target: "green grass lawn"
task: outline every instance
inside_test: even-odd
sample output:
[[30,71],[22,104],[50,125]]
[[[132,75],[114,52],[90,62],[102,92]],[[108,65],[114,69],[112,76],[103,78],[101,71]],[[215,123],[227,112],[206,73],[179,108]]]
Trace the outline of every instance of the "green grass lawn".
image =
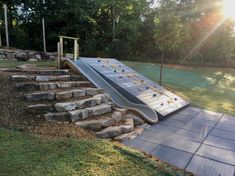
[[[235,115],[235,69],[214,68],[210,68],[188,67],[177,68],[171,67],[164,67],[163,76],[163,85],[171,89],[177,91],[181,95],[189,99],[192,105],[200,107],[219,112],[222,112],[230,114]],[[144,75],[154,81],[159,81],[159,69],[160,69],[158,64],[145,63],[135,62],[131,62],[125,61],[124,63],[136,70],[138,72]]]
[[35,62],[19,61],[6,61],[2,60],[4,61],[0,61],[0,68],[15,68],[17,66],[25,64],[34,64],[39,67],[55,67],[57,66],[56,63],[57,65],[56,61],[47,61]]
[[74,176],[76,175],[87,176],[91,175],[102,176],[118,175],[123,176],[130,176],[134,175],[139,176],[150,176],[148,175],[156,176],[160,175],[164,176],[177,175],[185,175],[184,171],[174,169],[170,166],[158,161],[157,162],[151,159],[147,159],[144,154],[141,153],[134,150],[118,146],[106,140],[84,139],[43,139],[43,138],[12,131],[6,130],[0,128],[0,175],[23,176],[41,176],[59,176]]

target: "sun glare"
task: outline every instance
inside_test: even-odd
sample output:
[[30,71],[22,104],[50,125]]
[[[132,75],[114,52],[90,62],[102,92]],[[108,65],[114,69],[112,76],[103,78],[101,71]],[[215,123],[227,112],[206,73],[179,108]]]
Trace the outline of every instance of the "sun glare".
[[224,0],[224,14],[226,18],[231,18],[235,19],[235,0]]

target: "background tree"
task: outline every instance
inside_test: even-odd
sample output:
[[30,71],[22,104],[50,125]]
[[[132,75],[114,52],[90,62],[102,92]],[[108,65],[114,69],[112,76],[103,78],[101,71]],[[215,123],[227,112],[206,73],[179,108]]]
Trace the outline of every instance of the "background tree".
[[183,26],[181,22],[181,20],[179,16],[177,16],[176,9],[177,5],[176,1],[170,0],[160,0],[159,2],[158,0],[159,8],[156,10],[158,11],[158,15],[155,20],[156,26],[155,34],[156,44],[158,45],[159,49],[161,52],[161,61],[160,76],[159,83],[161,86],[162,82],[162,75],[163,63],[165,56],[166,52],[170,52],[174,53],[179,47],[182,41],[182,32]]
[[[226,66],[233,62],[235,55],[234,21],[224,20],[221,14],[223,0],[158,0],[156,6],[151,6],[153,0],[65,0],[46,0],[45,9],[42,4],[42,0],[1,0],[0,5],[7,2],[8,8],[8,13],[10,40],[10,46],[23,49],[43,50],[41,17],[45,15],[47,44],[47,50],[55,53],[59,35],[68,35],[80,38],[81,54],[85,56],[114,57],[127,60],[161,62],[161,58],[166,63],[170,63],[212,65],[216,65]],[[71,42],[65,43],[66,52],[70,52],[73,47]],[[216,28],[211,36],[205,39],[205,34],[211,31],[215,26]],[[4,25],[2,25],[2,35],[3,43],[5,43]],[[0,15],[0,20],[4,18],[2,9]]]

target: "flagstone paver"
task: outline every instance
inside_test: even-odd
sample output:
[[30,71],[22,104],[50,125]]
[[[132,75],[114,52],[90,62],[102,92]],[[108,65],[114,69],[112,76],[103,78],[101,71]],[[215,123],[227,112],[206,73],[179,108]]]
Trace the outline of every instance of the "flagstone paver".
[[196,175],[207,176],[233,176],[235,172],[235,167],[231,165],[226,164],[216,161],[206,158],[205,158],[195,155],[192,159],[189,165],[188,165],[186,169],[187,171],[195,173]]
[[157,124],[153,124],[150,128],[146,128],[144,132],[132,141],[125,141],[125,145],[147,152],[169,163],[178,167],[202,176],[234,176],[235,172],[235,118],[234,116],[213,112],[206,110],[189,106],[181,111],[180,111],[161,121]]
[[180,168],[185,168],[193,155],[193,154],[180,150],[173,148],[161,145],[158,145],[156,149],[152,152],[152,154],[163,160],[172,164]]

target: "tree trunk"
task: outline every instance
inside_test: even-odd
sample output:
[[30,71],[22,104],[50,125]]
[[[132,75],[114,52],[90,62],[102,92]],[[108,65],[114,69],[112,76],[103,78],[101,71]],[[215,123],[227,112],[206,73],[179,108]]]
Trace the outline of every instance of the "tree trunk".
[[159,84],[162,85],[162,76],[163,72],[162,74],[163,70],[163,62],[165,55],[165,51],[162,51],[161,59],[160,72]]

